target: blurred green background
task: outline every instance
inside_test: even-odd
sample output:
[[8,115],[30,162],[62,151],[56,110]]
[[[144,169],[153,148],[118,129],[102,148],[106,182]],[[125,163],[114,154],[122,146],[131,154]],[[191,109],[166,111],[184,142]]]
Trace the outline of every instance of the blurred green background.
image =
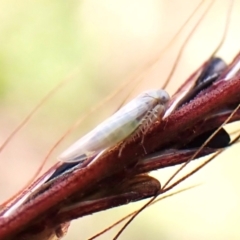
[[[142,73],[149,62],[153,61],[172,38],[200,1],[121,0],[113,1],[108,0],[64,1],[11,1],[0,1],[0,138],[2,142],[48,91],[58,84],[61,80],[69,78],[68,83],[61,88],[54,97],[43,106],[29,123],[11,142],[1,155],[0,166],[0,200],[4,201],[23,186],[30,179],[51,146],[76,119],[105,97],[125,80]],[[238,226],[240,216],[239,165],[239,145],[230,149],[219,158],[182,185],[177,189],[203,182],[202,186],[168,199],[145,211],[133,222],[120,239],[240,239],[240,232]],[[224,26],[228,4],[226,0],[216,2],[185,50],[178,68],[168,88],[171,95],[181,82],[209,56],[220,39]],[[86,239],[143,204],[140,202],[89,216],[73,222],[65,239]],[[134,95],[146,89],[159,87],[170,71],[179,47],[203,10],[202,8],[192,21],[154,67],[142,77],[142,83],[131,93]],[[109,102],[99,111],[91,116],[63,142],[45,168],[54,164],[57,155],[81,135],[114,111],[133,87],[130,81],[122,93]],[[238,27],[239,20],[240,1],[235,1],[234,9],[227,39],[219,54],[229,62],[239,50],[240,33]],[[170,176],[174,168],[152,173],[163,182]],[[104,235],[99,239],[111,239],[116,229]],[[232,129],[240,128],[235,124]],[[205,7],[211,1],[206,1]]]

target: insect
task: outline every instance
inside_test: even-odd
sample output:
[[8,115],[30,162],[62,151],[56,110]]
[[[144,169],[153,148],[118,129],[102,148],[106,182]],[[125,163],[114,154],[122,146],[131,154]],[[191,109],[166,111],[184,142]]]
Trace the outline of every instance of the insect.
[[86,155],[90,156],[94,154],[97,154],[103,150],[110,148],[114,146],[122,141],[127,138],[133,138],[140,133],[145,133],[153,122],[157,120],[161,121],[161,117],[162,117],[165,111],[166,105],[170,98],[167,92],[163,90],[150,90],[141,94],[135,98],[127,104],[106,120],[100,124],[86,135],[80,139],[60,155],[59,159],[65,162],[78,162],[85,159]]

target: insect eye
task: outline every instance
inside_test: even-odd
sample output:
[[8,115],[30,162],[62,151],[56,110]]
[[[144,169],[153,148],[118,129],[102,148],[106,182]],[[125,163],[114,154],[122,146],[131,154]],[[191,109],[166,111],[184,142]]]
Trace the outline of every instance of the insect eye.
[[161,103],[167,103],[170,99],[170,97],[168,93],[164,90],[159,90],[159,98]]

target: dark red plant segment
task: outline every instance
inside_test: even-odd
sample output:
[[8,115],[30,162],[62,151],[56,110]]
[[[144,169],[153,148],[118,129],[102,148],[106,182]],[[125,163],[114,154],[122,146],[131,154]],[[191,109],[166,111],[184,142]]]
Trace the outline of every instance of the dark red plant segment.
[[[235,75],[227,81],[223,79],[219,79],[200,92],[192,99],[173,112],[166,118],[161,121],[155,123],[144,136],[143,148],[140,137],[131,142],[127,143],[123,149],[119,158],[119,150],[121,146],[117,146],[91,162],[85,167],[81,168],[75,167],[70,171],[60,175],[48,182],[44,182],[42,177],[37,182],[43,182],[42,186],[23,204],[13,213],[7,217],[0,217],[0,239],[16,239],[16,236],[21,236],[21,232],[29,231],[40,224],[40,225],[48,227],[52,224],[54,229],[63,221],[67,221],[91,213],[148,197],[153,196],[160,186],[153,181],[148,176],[144,176],[144,181],[132,181],[140,179],[139,173],[144,173],[156,169],[181,163],[187,161],[197,149],[186,149],[184,148],[200,135],[206,132],[217,128],[224,122],[234,109],[240,102],[240,76],[237,71]],[[144,148],[150,155],[158,151],[162,152],[157,159],[151,161],[149,157],[144,161],[145,153]],[[108,191],[104,192],[103,187],[107,188],[108,183],[115,183],[116,188],[116,192],[109,195]],[[199,153],[198,157],[214,152],[217,149],[206,147]],[[224,70],[226,76],[236,64],[239,54],[235,59],[235,64],[230,64],[227,70]],[[238,111],[230,121],[236,121],[240,120],[240,112]],[[99,192],[99,196],[95,197],[93,204],[88,200]],[[119,179],[123,179],[118,184],[108,179]],[[188,84],[197,80],[193,77],[188,80]],[[71,211],[72,204],[76,204],[74,209],[77,212]],[[46,176],[53,172],[53,168],[43,176]],[[51,222],[45,222],[49,217],[51,216]],[[134,189],[133,193],[128,191]],[[177,95],[173,98],[177,99]],[[69,211],[65,210],[69,207]],[[55,168],[59,166],[58,163]]]
[[[68,208],[64,209],[64,211],[60,211],[55,219],[55,224],[57,224],[87,215],[91,214],[95,212],[101,211],[109,208],[109,206],[114,207],[136,201],[153,196],[161,189],[159,181],[147,175],[137,175],[133,177],[133,178],[115,185],[115,189],[106,191],[105,193],[100,191],[100,195],[98,195],[98,198],[94,199],[94,195],[87,200],[80,202],[76,197],[75,200],[77,202],[75,206],[73,205],[71,206],[73,210],[70,212]],[[103,183],[101,187],[106,187],[107,183]]]

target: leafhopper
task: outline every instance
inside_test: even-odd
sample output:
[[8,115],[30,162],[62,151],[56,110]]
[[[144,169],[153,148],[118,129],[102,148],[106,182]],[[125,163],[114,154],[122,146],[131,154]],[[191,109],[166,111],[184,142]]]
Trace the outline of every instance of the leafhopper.
[[155,121],[160,121],[164,113],[168,102],[170,98],[167,92],[163,90],[150,90],[141,94],[124,106],[114,114],[96,127],[85,136],[81,138],[66,150],[60,155],[59,159],[65,162],[80,162],[85,159],[89,156],[95,155],[102,151],[110,148],[121,142],[126,139],[128,141],[130,140],[140,133],[145,133],[151,124]]

